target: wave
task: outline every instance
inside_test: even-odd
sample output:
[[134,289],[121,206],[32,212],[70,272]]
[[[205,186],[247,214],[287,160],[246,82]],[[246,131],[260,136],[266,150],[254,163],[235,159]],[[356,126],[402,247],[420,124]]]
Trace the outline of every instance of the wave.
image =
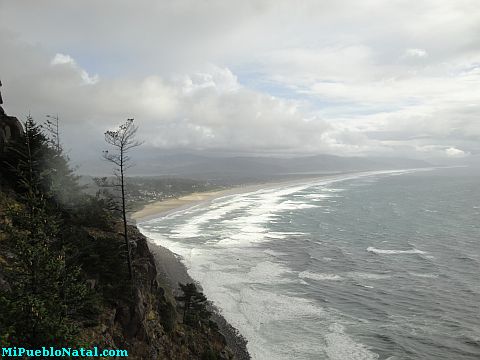
[[379,358],[379,355],[371,351],[368,347],[363,344],[356,342],[344,332],[343,326],[339,324],[330,325],[330,333],[326,335],[326,345],[325,351],[329,359],[334,360],[355,360],[359,359],[366,360],[375,360]]
[[358,272],[354,272],[350,274],[351,277],[356,278],[371,280],[379,280],[391,278],[392,276],[389,274],[381,273],[383,274],[377,273],[372,273]]
[[426,254],[426,252],[420,250],[415,248],[407,250],[397,250],[383,249],[379,249],[372,247],[368,247],[366,251],[377,254],[395,255],[400,254]]
[[[167,227],[154,227],[164,225],[160,219],[151,222],[141,230],[155,241],[180,255],[191,276],[202,285],[204,292],[220,310],[225,317],[248,341],[248,349],[254,359],[267,359],[318,358],[324,356],[330,359],[355,360],[378,359],[378,355],[347,332],[340,325],[329,327],[332,321],[339,322],[339,313],[321,306],[316,302],[290,291],[305,279],[308,285],[313,281],[346,286],[353,283],[371,290],[374,280],[387,278],[389,274],[351,273],[319,273],[306,271],[298,272],[288,267],[283,253],[264,248],[260,243],[284,243],[292,237],[309,237],[307,233],[288,231],[293,229],[271,224],[282,224],[283,213],[290,213],[316,206],[321,213],[321,203],[315,201],[331,202],[344,189],[324,187],[331,184],[363,177],[401,173],[401,171],[382,171],[338,176],[306,183],[266,189],[219,198],[207,204],[198,205],[193,209],[180,211],[184,216],[169,223]],[[369,247],[367,251],[379,254],[424,254],[419,250],[388,250]],[[334,261],[333,257],[324,257],[322,261]]]
[[410,272],[410,275],[421,278],[427,278],[431,279],[438,278],[438,275],[436,274],[426,273],[422,273]]
[[319,273],[314,273],[307,271],[303,271],[298,274],[299,278],[306,279],[317,280],[324,281],[322,280],[331,281],[339,281],[343,279],[341,276],[335,274]]

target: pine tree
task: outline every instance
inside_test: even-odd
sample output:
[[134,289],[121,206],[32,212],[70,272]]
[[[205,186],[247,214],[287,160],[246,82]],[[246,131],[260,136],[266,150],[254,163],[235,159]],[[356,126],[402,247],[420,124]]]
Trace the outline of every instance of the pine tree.
[[198,290],[194,283],[181,284],[180,282],[179,286],[184,295],[175,297],[179,301],[183,302],[183,320],[185,324],[193,326],[200,324],[204,321],[208,321],[211,315],[211,313],[207,308],[208,301],[204,294]]
[[127,262],[130,280],[133,280],[134,276],[131,255],[130,244],[128,236],[127,225],[126,192],[125,173],[132,165],[129,154],[130,150],[143,144],[135,139],[137,128],[134,123],[134,119],[128,119],[125,123],[120,125],[118,129],[105,132],[105,141],[113,147],[114,151],[110,152],[107,150],[103,152],[104,159],[115,165],[114,174],[118,180],[118,184],[116,184],[120,189],[121,212],[123,221],[124,233],[123,232],[126,247],[127,257]]
[[49,190],[49,172],[43,168],[47,148],[43,134],[30,117],[25,124],[25,132],[24,143],[16,149],[16,162],[12,172],[16,173],[19,201],[10,205],[5,214],[8,221],[1,224],[1,231],[4,235],[9,254],[4,276],[10,288],[2,293],[0,297],[1,313],[0,332],[3,342],[12,345],[32,346],[51,345],[53,341],[72,344],[75,331],[75,312],[80,308],[87,291],[85,284],[79,279],[80,269],[67,263],[64,247],[61,240],[60,232],[61,218],[49,210],[48,202],[51,197]]

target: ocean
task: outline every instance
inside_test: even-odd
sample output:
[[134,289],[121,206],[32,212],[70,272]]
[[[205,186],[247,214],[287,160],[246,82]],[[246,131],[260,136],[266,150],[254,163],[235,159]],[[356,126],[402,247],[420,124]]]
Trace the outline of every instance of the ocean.
[[223,315],[248,341],[248,349],[253,359],[264,360],[287,359],[330,359],[334,360],[401,359],[480,359],[480,175],[469,168],[434,168],[414,170],[384,171],[342,175],[315,180],[268,186],[263,189],[227,196],[139,224],[141,231],[155,242],[179,255],[193,278],[200,283],[205,293]]

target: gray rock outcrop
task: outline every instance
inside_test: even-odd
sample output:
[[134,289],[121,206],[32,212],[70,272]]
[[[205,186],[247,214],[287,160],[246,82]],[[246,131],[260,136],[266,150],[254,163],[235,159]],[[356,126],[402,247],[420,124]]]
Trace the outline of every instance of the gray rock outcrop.
[[[0,91],[0,153],[4,152],[9,143],[19,140],[23,135],[23,128],[20,122],[17,118],[12,116],[8,116],[5,112],[2,106],[3,104],[3,100]],[[0,82],[0,88],[2,85],[1,80]]]

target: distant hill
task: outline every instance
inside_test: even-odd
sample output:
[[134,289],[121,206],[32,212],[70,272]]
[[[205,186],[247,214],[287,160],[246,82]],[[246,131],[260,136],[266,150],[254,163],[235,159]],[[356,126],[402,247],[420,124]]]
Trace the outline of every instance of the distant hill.
[[135,168],[135,172],[144,175],[164,175],[184,177],[184,178],[234,180],[242,181],[249,180],[257,180],[286,177],[293,177],[342,172],[425,167],[432,166],[425,161],[399,158],[385,158],[343,157],[331,155],[321,155],[287,158],[258,156],[243,156],[221,157],[186,153],[176,154],[165,154],[159,153],[151,153]]

